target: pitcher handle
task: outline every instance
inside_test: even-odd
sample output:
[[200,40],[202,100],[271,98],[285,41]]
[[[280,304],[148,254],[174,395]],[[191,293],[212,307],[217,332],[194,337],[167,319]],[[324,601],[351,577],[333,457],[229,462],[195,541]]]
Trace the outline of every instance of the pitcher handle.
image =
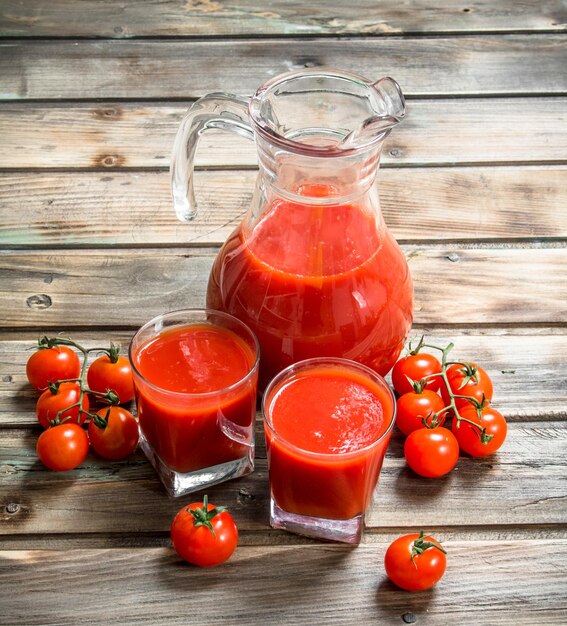
[[171,160],[170,172],[171,176],[171,187],[174,206],[178,219],[185,222],[190,221],[194,218],[197,212],[197,207],[194,190],[194,160],[198,141],[203,132],[210,129],[228,130],[253,141],[254,133],[248,118],[248,99],[230,94],[220,93],[211,93],[197,100],[187,112],[179,127],[175,140]]

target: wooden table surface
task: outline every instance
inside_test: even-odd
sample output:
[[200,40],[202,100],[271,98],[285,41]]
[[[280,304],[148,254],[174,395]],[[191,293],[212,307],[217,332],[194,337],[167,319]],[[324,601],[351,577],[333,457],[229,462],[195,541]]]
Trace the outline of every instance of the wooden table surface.
[[[100,0],[3,0],[0,4],[0,429],[0,624],[455,624],[560,624],[567,618],[567,122],[567,3],[563,0],[520,2],[515,0],[304,2],[241,0],[104,1]],[[355,548],[316,542],[269,529],[267,469],[263,442],[254,474],[209,490],[212,501],[231,507],[242,534],[239,548],[227,565],[206,571],[183,564],[169,547],[168,529],[174,514],[189,498],[170,500],[141,452],[123,462],[105,462],[90,455],[82,467],[63,475],[48,471],[36,460],[35,394],[26,383],[24,364],[39,333],[64,333],[93,346],[111,339],[126,344],[139,324],[162,311],[203,305],[208,272],[218,247],[239,220],[250,199],[255,172],[255,147],[230,135],[206,135],[199,150],[197,184],[202,212],[190,226],[176,223],[169,192],[168,157],[181,116],[194,98],[217,89],[247,95],[268,78],[284,71],[320,65],[336,66],[371,77],[393,75],[407,94],[408,116],[385,145],[379,183],[385,219],[408,257],[415,284],[414,338],[424,333],[437,342],[455,341],[455,356],[479,360],[494,378],[494,403],[509,419],[509,437],[500,452],[484,460],[461,458],[454,472],[438,481],[419,478],[404,466],[401,436],[393,436],[362,544]],[[444,542],[449,554],[447,574],[435,589],[413,595],[394,588],[383,571],[384,550],[394,537],[423,528]]]

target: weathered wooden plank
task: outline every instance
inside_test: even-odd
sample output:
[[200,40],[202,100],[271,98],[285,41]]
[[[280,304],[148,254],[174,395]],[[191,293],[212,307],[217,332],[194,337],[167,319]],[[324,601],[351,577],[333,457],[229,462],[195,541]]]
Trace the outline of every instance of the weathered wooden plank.
[[[170,535],[167,530],[153,533],[122,534],[118,533],[83,533],[16,535],[2,535],[2,551],[23,550],[54,550],[124,548],[163,548],[170,547]],[[564,525],[534,524],[513,525],[484,527],[474,526],[428,526],[427,531],[444,542],[455,541],[491,542],[496,543],[531,540],[567,540],[567,529]],[[240,529],[238,546],[291,546],[315,544],[315,540],[288,532],[271,529],[246,530]],[[401,535],[412,532],[419,532],[420,526],[398,526],[394,528],[373,528],[365,530],[361,543],[365,545],[388,544]]]
[[[0,168],[74,168],[167,167],[176,131],[190,102],[171,104],[28,104],[0,103],[0,131],[4,147],[0,154]],[[430,165],[544,163],[562,162],[566,161],[567,129],[563,121],[567,98],[539,98],[454,100],[432,101],[408,101],[408,116],[386,141],[381,163],[387,166]],[[204,166],[247,166],[257,164],[254,144],[234,135],[214,132],[203,135],[197,155],[197,164]]]
[[[382,564],[387,544],[364,545],[354,549],[342,546],[312,545],[273,547],[240,547],[229,561],[220,568],[202,569],[184,565],[170,548],[86,550],[30,550],[0,552],[0,580],[4,589],[2,623],[19,623],[22,613],[22,597],[25,597],[25,624],[75,624],[79,623],[148,624],[180,624],[195,623],[206,624],[353,624],[353,615],[358,624],[417,622],[429,626],[447,624],[448,614],[461,623],[545,625],[559,623],[567,612],[565,567],[567,541],[533,540],[496,543],[486,542],[447,541],[448,564],[445,576],[433,590],[412,594],[397,589],[387,580]],[[528,563],[530,567],[518,567],[518,554]],[[53,582],[62,579],[74,584],[58,585]]]
[[[24,246],[35,245],[110,245],[221,244],[237,225],[250,202],[257,173],[253,171],[212,171],[199,173],[196,178],[200,210],[196,220],[181,226],[174,215],[169,188],[169,175],[165,172],[122,172],[0,173],[0,245]],[[563,210],[567,203],[567,169],[563,166],[530,168],[440,168],[384,169],[379,175],[379,190],[384,218],[397,240],[435,240],[567,237],[567,213]]]
[[[240,40],[236,41],[84,41],[80,42],[31,40],[0,43],[0,99],[145,98],[190,98],[200,96],[207,92],[222,91],[250,94],[262,83],[282,72],[316,66],[335,66],[377,79],[377,73],[395,76],[408,95],[467,95],[541,93],[565,94],[567,90],[567,48],[561,35],[496,35],[453,38],[356,38],[347,42],[343,39]],[[211,67],[223,67],[223,72],[212,72]],[[350,54],[344,54],[346,45]]]
[[[140,251],[61,251],[17,253],[4,253],[0,258],[0,316],[6,327],[58,328],[64,326],[136,326],[163,311],[203,306],[208,275],[214,256],[211,252],[197,249],[173,250],[174,249]],[[421,324],[444,323],[474,324],[563,322],[567,321],[567,282],[565,278],[566,249],[562,247],[509,247],[417,246],[407,245],[403,247],[407,255],[415,286],[414,321]]]
[[[564,370],[567,347],[567,337],[562,328],[553,333],[546,329],[487,329],[444,329],[413,331],[411,337],[415,342],[423,331],[432,344],[444,346],[452,341],[455,345],[452,355],[456,359],[473,360],[481,364],[490,373],[495,389],[494,404],[510,420],[532,420],[567,419],[567,375]],[[37,335],[19,332],[0,335],[0,425],[20,427],[37,424],[34,410],[37,394],[26,382],[25,365]],[[96,331],[86,332],[68,331],[61,326],[62,336],[70,336],[89,347],[108,345],[111,340],[122,345],[125,352],[134,331]]]
[[[481,526],[535,524],[565,524],[567,509],[567,483],[564,469],[567,462],[567,426],[565,422],[511,423],[506,442],[496,455],[484,459],[460,458],[456,468],[447,476],[434,480],[419,477],[408,468],[403,457],[403,438],[398,431],[392,438],[373,503],[366,517],[367,527],[376,529],[414,526]],[[0,535],[44,533],[110,533],[167,532],[175,514],[187,498],[175,500],[168,498],[153,469],[140,452],[123,462],[106,462],[90,454],[82,466],[70,472],[58,473],[46,470],[36,458],[35,443],[39,430],[1,430],[0,475],[2,483],[0,498]],[[258,456],[254,473],[244,478],[207,489],[212,502],[221,502],[230,508],[242,530],[267,530],[269,522],[269,485],[265,450],[259,425],[258,432]]]
[[270,2],[269,7],[260,0],[241,0],[233,2],[162,0],[141,3],[135,0],[128,0],[119,4],[97,0],[53,0],[47,4],[39,0],[28,0],[24,3],[13,0],[4,0],[0,12],[0,36],[23,37],[89,37],[126,38],[138,36],[192,36],[303,35],[342,34],[443,33],[530,30],[562,31],[566,28],[567,16],[564,3],[559,0],[548,0],[538,3],[501,0],[496,5],[489,0],[473,0],[464,7],[449,0],[437,1],[434,12],[427,0],[414,0],[401,4],[395,0],[359,0],[354,6],[333,2],[307,4],[278,0]]

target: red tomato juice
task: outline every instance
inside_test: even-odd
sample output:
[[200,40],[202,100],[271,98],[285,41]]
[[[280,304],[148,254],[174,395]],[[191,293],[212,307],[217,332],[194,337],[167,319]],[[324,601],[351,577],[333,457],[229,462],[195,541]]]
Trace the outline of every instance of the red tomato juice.
[[389,390],[363,374],[344,367],[316,366],[297,373],[274,388],[265,400],[266,435],[272,496],[279,507],[287,512],[330,519],[350,519],[366,511],[374,491],[390,436],[394,415],[394,402]]
[[365,209],[351,203],[320,207],[278,199],[251,230],[245,222],[230,236],[217,257],[210,276],[207,298],[207,307],[230,313],[248,325],[257,336],[261,347],[260,383],[263,388],[273,376],[292,363],[319,356],[342,357],[359,361],[384,376],[395,363],[411,326],[413,297],[411,278],[402,252],[383,224]]
[[255,416],[257,371],[248,376],[254,366],[255,356],[247,344],[233,332],[218,326],[203,324],[193,324],[168,330],[141,346],[133,356],[134,365],[143,379],[136,375],[136,386],[139,421],[142,432],[162,461],[173,470],[184,473],[242,458],[249,452],[246,442],[251,443]]

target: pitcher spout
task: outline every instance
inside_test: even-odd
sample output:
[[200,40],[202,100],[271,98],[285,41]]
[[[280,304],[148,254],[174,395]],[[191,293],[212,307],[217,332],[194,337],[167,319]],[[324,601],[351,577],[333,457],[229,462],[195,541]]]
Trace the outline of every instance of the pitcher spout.
[[384,77],[373,84],[374,89],[377,97],[377,104],[379,108],[378,115],[390,117],[398,124],[405,116],[405,99],[398,83],[393,79],[389,77]]
[[390,77],[384,77],[371,85],[373,92],[370,100],[375,113],[367,118],[344,138],[341,144],[341,148],[350,148],[360,146],[379,139],[384,139],[391,129],[403,120],[405,116],[405,99],[398,83]]

